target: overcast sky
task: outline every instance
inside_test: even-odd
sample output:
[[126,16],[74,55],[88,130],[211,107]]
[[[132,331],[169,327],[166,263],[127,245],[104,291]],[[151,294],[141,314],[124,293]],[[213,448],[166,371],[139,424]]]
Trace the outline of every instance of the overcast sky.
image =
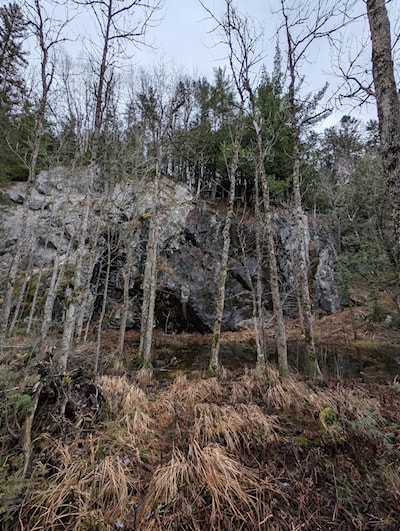
[[[224,46],[216,45],[218,39],[216,33],[211,31],[215,25],[198,0],[165,0],[163,16],[158,26],[150,30],[149,39],[156,46],[153,51],[143,49],[137,55],[138,64],[146,65],[149,63],[162,61],[175,66],[181,66],[190,74],[194,72],[211,78],[215,67],[223,65],[227,52]],[[254,22],[256,28],[263,33],[261,53],[267,70],[272,71],[276,43],[279,38],[284,60],[284,35],[277,36],[278,27],[281,22],[280,16],[272,12],[279,10],[280,0],[236,0],[235,4],[241,12]],[[309,49],[307,60],[303,65],[304,73],[304,88],[305,92],[318,91],[327,81],[330,85],[329,92],[334,93],[339,81],[333,74],[329,42],[320,41]],[[343,102],[343,106],[338,110],[325,122],[325,126],[338,121],[343,114],[349,112],[362,119],[375,118],[375,110],[372,105],[362,110],[361,114],[352,108],[352,104]],[[354,25],[351,30],[353,39],[368,42],[368,28],[364,21]],[[204,4],[218,16],[224,12],[225,0],[204,0]],[[366,8],[363,0],[358,0],[362,11]],[[298,5],[297,0],[292,0],[294,8]],[[368,66],[369,56],[365,58]]]
[[[142,47],[136,51],[132,60],[133,64],[147,67],[161,62],[168,67],[182,67],[188,75],[204,75],[211,79],[214,67],[223,66],[227,51],[222,45],[216,46],[217,36],[211,31],[215,24],[209,17],[198,0],[164,0],[164,7],[159,16],[159,22],[149,29],[146,41],[152,44],[152,48]],[[273,9],[279,10],[280,0],[236,0],[235,4],[240,12],[248,16],[263,33],[262,47],[263,63],[271,72],[277,39],[277,29],[281,19],[277,14],[273,15]],[[328,81],[330,85],[330,90],[332,94],[340,81],[332,75],[331,56],[328,43],[320,41],[309,50],[306,61],[302,66],[302,73],[305,80],[303,86],[304,91],[311,92],[318,90]],[[72,24],[73,37],[77,42],[69,42],[65,49],[74,58],[78,58],[82,51],[82,35],[86,43],[86,48],[90,47],[88,36],[94,37],[98,30],[89,15],[90,11],[87,7]],[[363,40],[368,43],[368,28],[365,21],[351,27],[352,36],[358,47]],[[205,4],[218,16],[224,11],[225,0],[204,0]],[[343,106],[325,125],[337,122],[341,115],[350,112],[350,106]],[[400,10],[400,0],[390,2],[393,18],[397,20]],[[361,115],[361,119],[375,118],[375,109],[371,106]],[[355,0],[354,4],[361,10],[365,10],[364,0]],[[283,59],[285,61],[283,34],[281,40]],[[298,6],[297,0],[289,0],[288,5]],[[368,68],[370,49],[364,59]],[[348,57],[343,54],[343,59],[348,61],[350,54],[347,49]]]
[[[211,77],[214,67],[221,66],[221,62],[226,55],[226,49],[222,46],[215,46],[216,34],[211,32],[214,25],[198,0],[165,0],[164,16],[158,27],[152,29],[151,34],[157,47],[156,53],[173,62],[178,66],[182,65],[188,70],[194,70]],[[271,13],[268,0],[239,0],[237,4],[240,11],[252,18],[264,28],[265,42],[270,41],[271,48],[266,61],[272,61],[274,50],[273,38],[277,29],[271,25],[266,29],[264,22],[270,17]],[[204,4],[209,7],[218,15],[224,11],[225,0],[205,0]]]

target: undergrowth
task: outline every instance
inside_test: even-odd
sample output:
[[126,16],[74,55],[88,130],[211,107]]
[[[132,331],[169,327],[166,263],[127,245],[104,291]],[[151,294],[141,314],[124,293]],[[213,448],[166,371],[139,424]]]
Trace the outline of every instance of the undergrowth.
[[39,405],[33,424],[31,469],[27,478],[21,476],[22,461],[17,432],[22,426],[21,413],[30,407],[28,387],[16,389],[7,397],[7,423],[1,432],[2,457],[0,461],[1,496],[0,527],[6,531],[83,530],[111,531],[117,529],[145,531],[178,530],[346,530],[398,530],[400,497],[400,395],[395,385],[370,383],[354,380],[345,383],[306,381],[294,376],[281,380],[274,369],[269,368],[263,373],[251,370],[222,373],[220,378],[191,378],[181,375],[172,380],[156,380],[151,371],[140,371],[128,376],[103,376],[95,383],[106,397],[99,416],[82,407],[73,418],[56,411],[49,396]]

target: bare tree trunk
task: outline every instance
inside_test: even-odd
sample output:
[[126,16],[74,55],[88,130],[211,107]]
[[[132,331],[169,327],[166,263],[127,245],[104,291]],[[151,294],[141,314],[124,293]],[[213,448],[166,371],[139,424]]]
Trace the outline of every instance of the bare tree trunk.
[[262,280],[263,262],[260,233],[261,231],[261,218],[259,190],[259,177],[258,172],[256,172],[255,179],[255,229],[256,251],[256,260],[257,266],[256,270],[255,303],[254,325],[257,354],[257,368],[261,370],[265,369],[266,357],[266,351],[264,329],[264,315],[263,292],[263,284]]
[[111,234],[109,229],[108,234],[108,241],[107,260],[106,275],[104,283],[104,287],[102,305],[98,323],[97,326],[97,340],[95,360],[94,369],[94,374],[98,374],[100,356],[101,344],[102,327],[106,311],[107,303],[107,297],[109,285],[110,272],[111,268]]
[[298,268],[301,310],[304,328],[306,349],[305,368],[306,374],[313,377],[321,377],[321,372],[318,364],[314,336],[312,309],[308,276],[309,259],[306,241],[306,227],[307,219],[302,207],[300,187],[300,159],[299,138],[294,126],[294,164],[293,173],[294,203],[297,227],[298,249]]
[[76,331],[75,335],[78,341],[82,340],[83,329],[85,318],[87,319],[87,325],[86,329],[88,329],[93,314],[95,297],[96,299],[97,289],[92,294],[92,272],[94,268],[96,256],[98,252],[97,241],[98,243],[100,224],[100,220],[99,220],[95,231],[92,237],[92,248],[88,253],[85,263],[85,268],[87,272],[86,281],[81,294],[82,303],[79,312],[77,316]]
[[[267,237],[270,279],[274,311],[274,322],[277,341],[279,365],[281,375],[285,376],[288,372],[286,337],[280,293],[270,208],[269,187],[264,165],[266,153],[270,149],[271,145],[264,146],[260,124],[257,115],[255,99],[251,84],[251,72],[254,66],[261,58],[254,53],[257,48],[256,44],[261,35],[254,35],[254,28],[248,22],[246,18],[239,15],[231,0],[225,0],[226,12],[223,20],[219,21],[201,1],[203,6],[216,22],[223,35],[223,41],[229,48],[229,60],[236,87],[240,95],[243,111],[244,99],[244,94],[247,93],[250,101],[250,110],[257,139],[256,176],[257,193],[256,198],[256,209],[258,205],[258,184],[261,180],[264,203],[264,220]],[[261,273],[263,266],[260,254],[259,241],[256,246],[257,258],[257,266],[256,303],[258,318],[256,333],[258,344],[259,362],[260,366],[265,359],[265,348],[262,344],[264,323]],[[235,184],[235,175],[238,161],[239,135],[235,142],[235,153],[230,174],[231,182],[230,194],[234,194]],[[218,350],[210,359],[210,368],[213,373],[218,366]],[[213,343],[219,341],[218,312],[214,334]],[[224,251],[223,260],[227,258],[229,247],[229,240],[224,238]],[[222,266],[227,267],[224,261],[221,265],[221,276],[227,275]],[[229,200],[229,209],[234,197]],[[227,215],[227,222],[229,227],[230,220]]]
[[[98,64],[98,73],[94,89],[95,101],[93,135],[87,181],[87,188],[83,210],[81,229],[77,252],[77,262],[73,282],[73,292],[70,297],[62,342],[62,352],[60,360],[60,372],[65,372],[68,359],[68,352],[71,346],[76,324],[78,307],[82,302],[84,256],[86,259],[86,239],[88,235],[89,217],[91,208],[93,187],[98,163],[101,133],[105,122],[105,114],[114,85],[113,80],[113,62],[124,47],[122,44],[127,42],[138,43],[145,34],[147,28],[153,16],[161,6],[158,0],[147,1],[137,0],[126,5],[120,5],[112,0],[105,0],[99,3],[91,0],[82,0],[78,2],[91,8],[98,24],[102,42],[101,57]],[[135,21],[136,11],[141,12],[142,17]],[[125,24],[129,18],[129,25]]]
[[222,233],[223,239],[223,246],[220,267],[216,289],[217,289],[216,300],[216,312],[214,324],[210,358],[209,363],[209,372],[214,375],[218,373],[219,367],[219,355],[223,315],[225,300],[225,293],[230,245],[230,232],[234,210],[236,175],[239,162],[239,156],[240,142],[243,125],[243,117],[241,112],[236,130],[233,147],[233,155],[229,170],[230,185],[228,199],[228,208]]
[[[24,279],[22,285],[19,289],[19,293],[16,301],[15,306],[14,312],[10,323],[8,329],[7,334],[11,335],[21,315],[21,309],[23,304],[27,289],[28,285],[32,282],[32,270],[31,272],[33,257],[32,249],[30,247],[29,252],[29,262],[26,270],[24,275]],[[29,333],[29,325],[28,323],[27,333]]]
[[34,18],[31,22],[32,26],[41,54],[41,94],[35,128],[35,132],[33,146],[29,166],[29,172],[23,208],[21,223],[14,252],[12,263],[8,274],[6,287],[0,324],[0,355],[2,355],[3,348],[12,307],[14,290],[24,246],[26,241],[28,227],[29,209],[29,205],[32,194],[44,126],[45,115],[47,107],[48,96],[54,76],[54,70],[53,65],[49,68],[50,59],[49,54],[50,50],[58,43],[58,39],[63,26],[63,24],[60,28],[55,39],[50,39],[47,43],[47,31],[46,26],[49,21],[46,17],[39,0],[36,0],[32,6],[28,1],[26,5],[31,11],[30,15]]
[[[43,272],[43,268],[41,265],[39,272],[36,282],[34,294],[31,304],[28,321],[27,330],[28,335],[31,331],[35,314],[36,307],[39,295],[42,280]],[[47,248],[48,243],[49,239],[49,234],[47,233],[44,247]],[[43,209],[42,212],[43,214]]]
[[[60,265],[60,256],[56,256],[53,266],[53,270],[48,289],[45,303],[41,330],[40,345],[43,346],[49,331],[52,321],[53,310],[58,291],[64,276],[67,260],[66,258]],[[69,252],[67,252],[68,257]]]
[[278,269],[276,257],[275,243],[274,239],[270,203],[270,194],[268,178],[266,174],[264,165],[266,150],[270,149],[271,145],[264,147],[263,142],[260,123],[258,123],[254,98],[252,91],[250,91],[250,95],[254,127],[257,135],[257,148],[258,153],[257,164],[257,173],[260,177],[263,196],[264,212],[264,222],[267,239],[267,243],[269,266],[269,276],[274,314],[274,328],[276,340],[278,356],[278,366],[279,372],[282,377],[286,377],[289,371],[288,367],[287,352],[287,341],[279,284]]
[[129,305],[129,297],[131,277],[131,273],[133,265],[133,246],[132,237],[134,233],[134,227],[131,223],[128,233],[127,244],[127,254],[126,263],[124,269],[123,303],[121,314],[120,330],[119,335],[119,345],[118,350],[120,355],[123,355],[125,339],[127,319],[128,315]]
[[396,239],[397,263],[400,264],[400,120],[399,97],[395,81],[392,54],[390,22],[384,0],[366,0],[372,46],[372,63],[378,115],[381,146],[382,159],[388,187],[392,203],[394,224]]
[[143,283],[143,296],[141,318],[141,325],[140,340],[138,356],[140,361],[144,367],[150,367],[152,360],[152,349],[154,322],[154,314],[156,298],[158,266],[159,238],[159,190],[163,152],[164,131],[157,131],[156,136],[158,142],[156,160],[156,164],[153,197],[153,207],[151,213],[148,240],[146,250],[146,259]]
[[30,309],[27,326],[27,335],[31,332],[33,324],[35,313],[36,307],[38,300],[41,285],[42,281],[43,272],[43,268],[41,266],[36,282],[35,289],[31,304],[30,305]]
[[[159,227],[159,221],[157,218],[157,208],[150,220],[149,238],[147,245],[147,252],[144,276],[143,281],[143,298],[141,320],[141,329],[139,351],[139,358],[145,368],[151,366],[152,356],[152,345],[154,322],[154,313],[156,296],[157,280],[157,274]],[[157,176],[155,187],[155,205],[157,205],[158,199],[158,178]]]
[[69,352],[72,347],[72,342],[76,325],[78,308],[82,304],[83,276],[84,259],[86,252],[86,239],[88,232],[88,225],[91,206],[92,189],[95,171],[95,164],[93,160],[89,167],[88,174],[87,191],[85,197],[84,211],[80,227],[78,245],[76,251],[77,260],[74,265],[73,290],[66,298],[68,306],[64,323],[64,328],[61,346],[61,353],[58,364],[60,373],[62,374],[66,373]]
[[286,328],[285,329],[282,303],[280,293],[278,271],[276,256],[276,251],[272,223],[272,219],[270,207],[268,179],[263,170],[262,175],[262,186],[264,202],[264,222],[267,238],[267,242],[269,265],[269,276],[274,315],[274,327],[278,357],[278,369],[281,376],[284,377],[288,375],[287,343]]
[[[260,327],[260,321],[259,316],[263,314],[260,310],[263,306],[261,269],[257,268],[257,273],[256,284],[255,286],[246,260],[244,260],[244,264],[247,277],[247,281],[251,291],[252,297],[252,312],[256,346],[257,358],[257,366],[261,369],[265,369],[265,345],[264,326]],[[260,234],[260,228],[259,226],[255,228],[258,232],[258,236],[256,232],[256,263],[262,263],[261,255]],[[244,257],[247,255],[248,251],[246,243],[246,237],[240,229],[238,234],[241,246],[241,252]],[[256,213],[256,220],[260,220],[260,215]]]
[[[0,324],[0,353],[2,356],[4,343],[7,333],[9,321],[13,303],[14,288],[16,283],[19,265],[22,255],[26,233],[29,209],[28,205],[29,201],[30,191],[25,198],[23,209],[23,215],[21,221],[21,226],[19,235],[18,235],[11,265],[7,277],[6,287],[2,307],[2,312]],[[28,183],[28,186],[33,186]]]
[[321,372],[318,365],[314,337],[312,312],[309,283],[308,278],[308,267],[309,263],[308,252],[306,245],[306,217],[304,213],[302,205],[300,179],[300,164],[301,160],[300,147],[300,127],[298,121],[297,104],[295,96],[296,86],[296,63],[298,59],[295,55],[295,48],[296,44],[293,40],[284,1],[280,0],[284,17],[288,51],[287,50],[289,75],[290,80],[289,85],[289,108],[293,142],[293,179],[294,205],[297,227],[298,249],[298,260],[300,291],[301,310],[304,326],[306,349],[305,370],[308,375],[314,377],[321,377]]

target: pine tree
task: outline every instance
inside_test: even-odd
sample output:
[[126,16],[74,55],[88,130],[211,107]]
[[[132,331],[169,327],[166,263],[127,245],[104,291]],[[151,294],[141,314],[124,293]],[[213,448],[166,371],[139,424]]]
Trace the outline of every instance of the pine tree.
[[0,7],[0,109],[10,111],[13,106],[21,102],[21,95],[24,91],[24,85],[20,70],[26,65],[25,53],[22,48],[23,40],[25,33],[25,24],[22,12],[19,6],[15,3],[11,3],[7,6]]
[[0,132],[0,183],[12,179],[27,178],[28,168],[22,164],[18,156],[18,146],[25,143],[29,133],[30,114],[23,101],[25,92],[22,71],[26,64],[25,53],[23,49],[23,39],[25,35],[26,27],[22,11],[17,3],[9,3],[8,5],[0,7],[0,121],[2,125]]

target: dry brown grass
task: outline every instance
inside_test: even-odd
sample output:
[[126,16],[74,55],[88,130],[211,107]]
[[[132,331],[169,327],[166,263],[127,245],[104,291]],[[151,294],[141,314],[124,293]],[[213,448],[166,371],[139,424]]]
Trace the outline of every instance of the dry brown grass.
[[389,489],[397,500],[400,501],[400,465],[391,464],[385,468],[382,475],[385,482],[388,485]]
[[230,400],[232,404],[248,403],[254,401],[264,404],[268,410],[281,413],[293,412],[297,412],[305,409],[309,411],[319,411],[321,407],[326,407],[331,404],[328,396],[323,392],[316,392],[312,389],[304,382],[294,375],[290,375],[283,379],[280,378],[277,370],[272,367],[267,365],[266,370],[262,372],[258,370],[249,370],[245,371],[243,376],[232,384],[232,391]]
[[69,529],[78,531],[101,528],[106,529],[113,529],[117,520],[130,518],[134,511],[140,484],[137,477],[124,461],[123,457],[119,455],[102,455],[101,440],[90,438],[89,440],[68,446],[58,441],[47,441],[53,444],[54,453],[58,454],[59,469],[46,481],[46,487],[34,494],[27,507],[30,531]]
[[[102,377],[98,383],[108,400],[103,419],[87,429],[68,428],[57,435],[57,439],[42,434],[33,442],[37,449],[32,480],[35,490],[27,494],[21,515],[22,529],[33,531],[52,530],[112,531],[119,521],[127,531],[195,530],[200,531],[241,531],[257,529],[280,531],[327,529],[393,529],[400,488],[399,449],[395,431],[400,417],[389,408],[398,406],[398,392],[388,386],[373,388],[358,380],[344,385],[301,379],[293,375],[283,381],[274,369],[269,367],[263,372],[255,370],[225,372],[218,378],[191,380],[181,375],[172,380],[148,380],[150,372],[143,372],[143,377],[132,381],[125,377]],[[321,422],[321,412],[334,411],[333,418]],[[374,514],[375,527],[367,527],[369,514]]]
[[191,436],[192,440],[198,441],[201,447],[211,443],[218,442],[225,445],[229,452],[240,452],[247,449],[252,440],[257,440],[263,444],[268,444],[276,439],[276,434],[279,430],[279,424],[276,417],[265,415],[257,405],[253,404],[248,405],[240,404],[236,407],[229,405],[225,406],[221,406],[214,404],[198,404],[195,408],[195,418]]
[[[193,442],[185,453],[177,449],[173,453],[168,463],[158,468],[153,475],[142,508],[140,522],[140,529],[222,529],[227,530],[251,528],[256,525],[252,520],[256,512],[257,500],[254,494],[258,484],[257,478],[253,472],[226,454],[226,450],[218,445],[214,444],[201,448],[198,442]],[[187,510],[191,505],[191,511]]]
[[153,376],[154,372],[152,368],[142,368],[135,373],[135,380],[140,384],[145,385],[151,383],[153,379]]
[[107,397],[108,403],[114,415],[123,416],[127,414],[131,414],[134,410],[140,409],[144,411],[148,411],[148,400],[144,391],[134,383],[128,381],[128,379],[124,376],[104,376],[99,379],[99,384]]
[[126,377],[115,377],[105,376],[100,379],[99,383],[106,395],[110,410],[109,414],[110,420],[105,422],[106,436],[113,441],[131,448],[135,450],[139,446],[141,447],[154,437],[156,424],[150,413],[150,403],[144,391],[134,382],[129,382]]
[[193,405],[200,402],[215,401],[222,398],[224,394],[223,388],[216,378],[201,379],[197,381],[190,381],[184,376],[178,376],[174,381],[169,391],[170,397],[178,401],[185,402],[186,404]]
[[262,399],[266,388],[268,384],[267,374],[264,372],[258,371],[254,369],[246,369],[242,377],[238,381],[234,381],[232,385],[231,400],[232,403],[248,403],[249,401]]

